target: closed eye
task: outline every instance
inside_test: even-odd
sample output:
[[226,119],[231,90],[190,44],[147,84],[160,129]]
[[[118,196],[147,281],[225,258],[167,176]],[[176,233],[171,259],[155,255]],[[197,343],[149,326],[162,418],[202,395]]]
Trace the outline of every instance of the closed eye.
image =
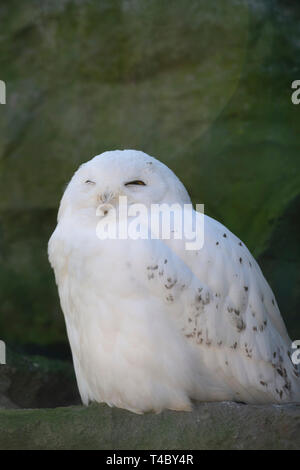
[[90,180],[86,180],[85,183],[88,184],[94,184],[96,183]]
[[137,185],[141,185],[145,186],[146,184],[141,180],[135,180],[125,183],[125,186]]

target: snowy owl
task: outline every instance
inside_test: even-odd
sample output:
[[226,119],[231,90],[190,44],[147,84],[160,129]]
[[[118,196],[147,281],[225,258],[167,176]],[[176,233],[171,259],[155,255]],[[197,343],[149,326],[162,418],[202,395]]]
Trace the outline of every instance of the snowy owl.
[[[199,250],[186,250],[185,239],[115,238],[100,239],[97,235],[97,224],[101,218],[113,222],[109,215],[112,209],[117,207],[121,197],[126,197],[129,206],[138,203],[148,207],[153,204],[190,204],[190,198],[184,186],[169,168],[156,159],[136,150],[116,150],[102,153],[79,167],[66,188],[59,207],[57,226],[49,241],[48,250],[50,262],[54,270],[72,354],[79,391],[84,404],[94,401],[140,413],[150,411],[159,412],[164,409],[179,410],[190,410],[192,400],[211,401],[227,400],[251,403],[279,403],[300,401],[300,381],[298,367],[293,363],[291,342],[273,294],[258,265],[242,241],[221,224],[208,216],[204,216],[204,244]],[[101,214],[96,210],[101,204]]]

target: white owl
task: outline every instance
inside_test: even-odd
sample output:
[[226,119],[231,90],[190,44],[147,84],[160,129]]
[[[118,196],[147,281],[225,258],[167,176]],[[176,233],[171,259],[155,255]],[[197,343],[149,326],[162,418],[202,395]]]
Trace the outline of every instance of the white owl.
[[57,226],[49,241],[49,259],[54,270],[70,343],[79,390],[84,404],[95,401],[141,413],[166,409],[191,410],[191,400],[212,401],[231,400],[252,403],[279,403],[300,401],[300,382],[298,369],[291,359],[291,343],[273,294],[258,265],[244,244],[224,226],[208,216],[204,216],[204,246],[198,250],[186,250],[185,239],[99,239],[96,228],[100,217],[96,210],[100,203],[106,203],[108,208],[101,215],[109,220],[110,208],[118,206],[120,196],[127,197],[128,205],[140,203],[148,207],[152,204],[190,204],[189,195],[179,180],[168,167],[143,152],[132,150],[118,150],[101,154],[84,164],[77,170],[66,189],[59,208]]

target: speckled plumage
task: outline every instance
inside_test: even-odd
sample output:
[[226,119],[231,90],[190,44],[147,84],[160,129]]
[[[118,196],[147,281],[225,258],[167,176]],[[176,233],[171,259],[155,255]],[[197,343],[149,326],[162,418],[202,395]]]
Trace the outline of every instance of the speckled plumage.
[[[244,244],[226,228],[214,219],[205,216],[204,247],[197,251],[186,251],[185,240],[99,240],[96,235],[96,208],[100,200],[115,205],[120,195],[127,195],[129,203],[189,203],[190,199],[185,189],[178,179],[165,165],[142,152],[127,150],[103,153],[81,166],[72,179],[65,192],[60,205],[57,226],[49,242],[49,259],[54,270],[72,352],[77,380],[83,402],[96,401],[123,408],[139,413],[151,410],[158,412],[165,408],[180,410],[190,410],[192,400],[234,400],[252,403],[278,403],[300,401],[300,382],[298,368],[291,361],[291,343],[273,294],[256,262]],[[132,188],[124,186],[125,181],[143,179],[147,186]]]

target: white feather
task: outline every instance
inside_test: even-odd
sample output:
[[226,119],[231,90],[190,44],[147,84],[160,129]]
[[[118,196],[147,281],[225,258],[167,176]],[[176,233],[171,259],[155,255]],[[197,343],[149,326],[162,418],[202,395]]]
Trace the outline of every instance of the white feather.
[[[73,177],[61,201],[57,226],[49,242],[49,259],[54,270],[72,352],[77,380],[83,403],[98,401],[140,413],[151,410],[158,412],[165,408],[189,411],[192,399],[203,400],[235,400],[253,403],[300,401],[300,381],[298,371],[289,358],[291,344],[274,296],[259,267],[244,244],[223,225],[205,215],[204,247],[197,251],[186,251],[185,240],[99,240],[96,234],[96,206],[109,195],[110,204],[117,204],[118,197],[126,195],[130,203],[139,202],[148,206],[152,203],[189,203],[189,196],[177,177],[163,164],[141,152],[130,150],[107,152],[82,165]],[[132,188],[125,187],[124,182],[138,179],[146,180],[147,186]],[[89,179],[93,184],[84,184]]]

